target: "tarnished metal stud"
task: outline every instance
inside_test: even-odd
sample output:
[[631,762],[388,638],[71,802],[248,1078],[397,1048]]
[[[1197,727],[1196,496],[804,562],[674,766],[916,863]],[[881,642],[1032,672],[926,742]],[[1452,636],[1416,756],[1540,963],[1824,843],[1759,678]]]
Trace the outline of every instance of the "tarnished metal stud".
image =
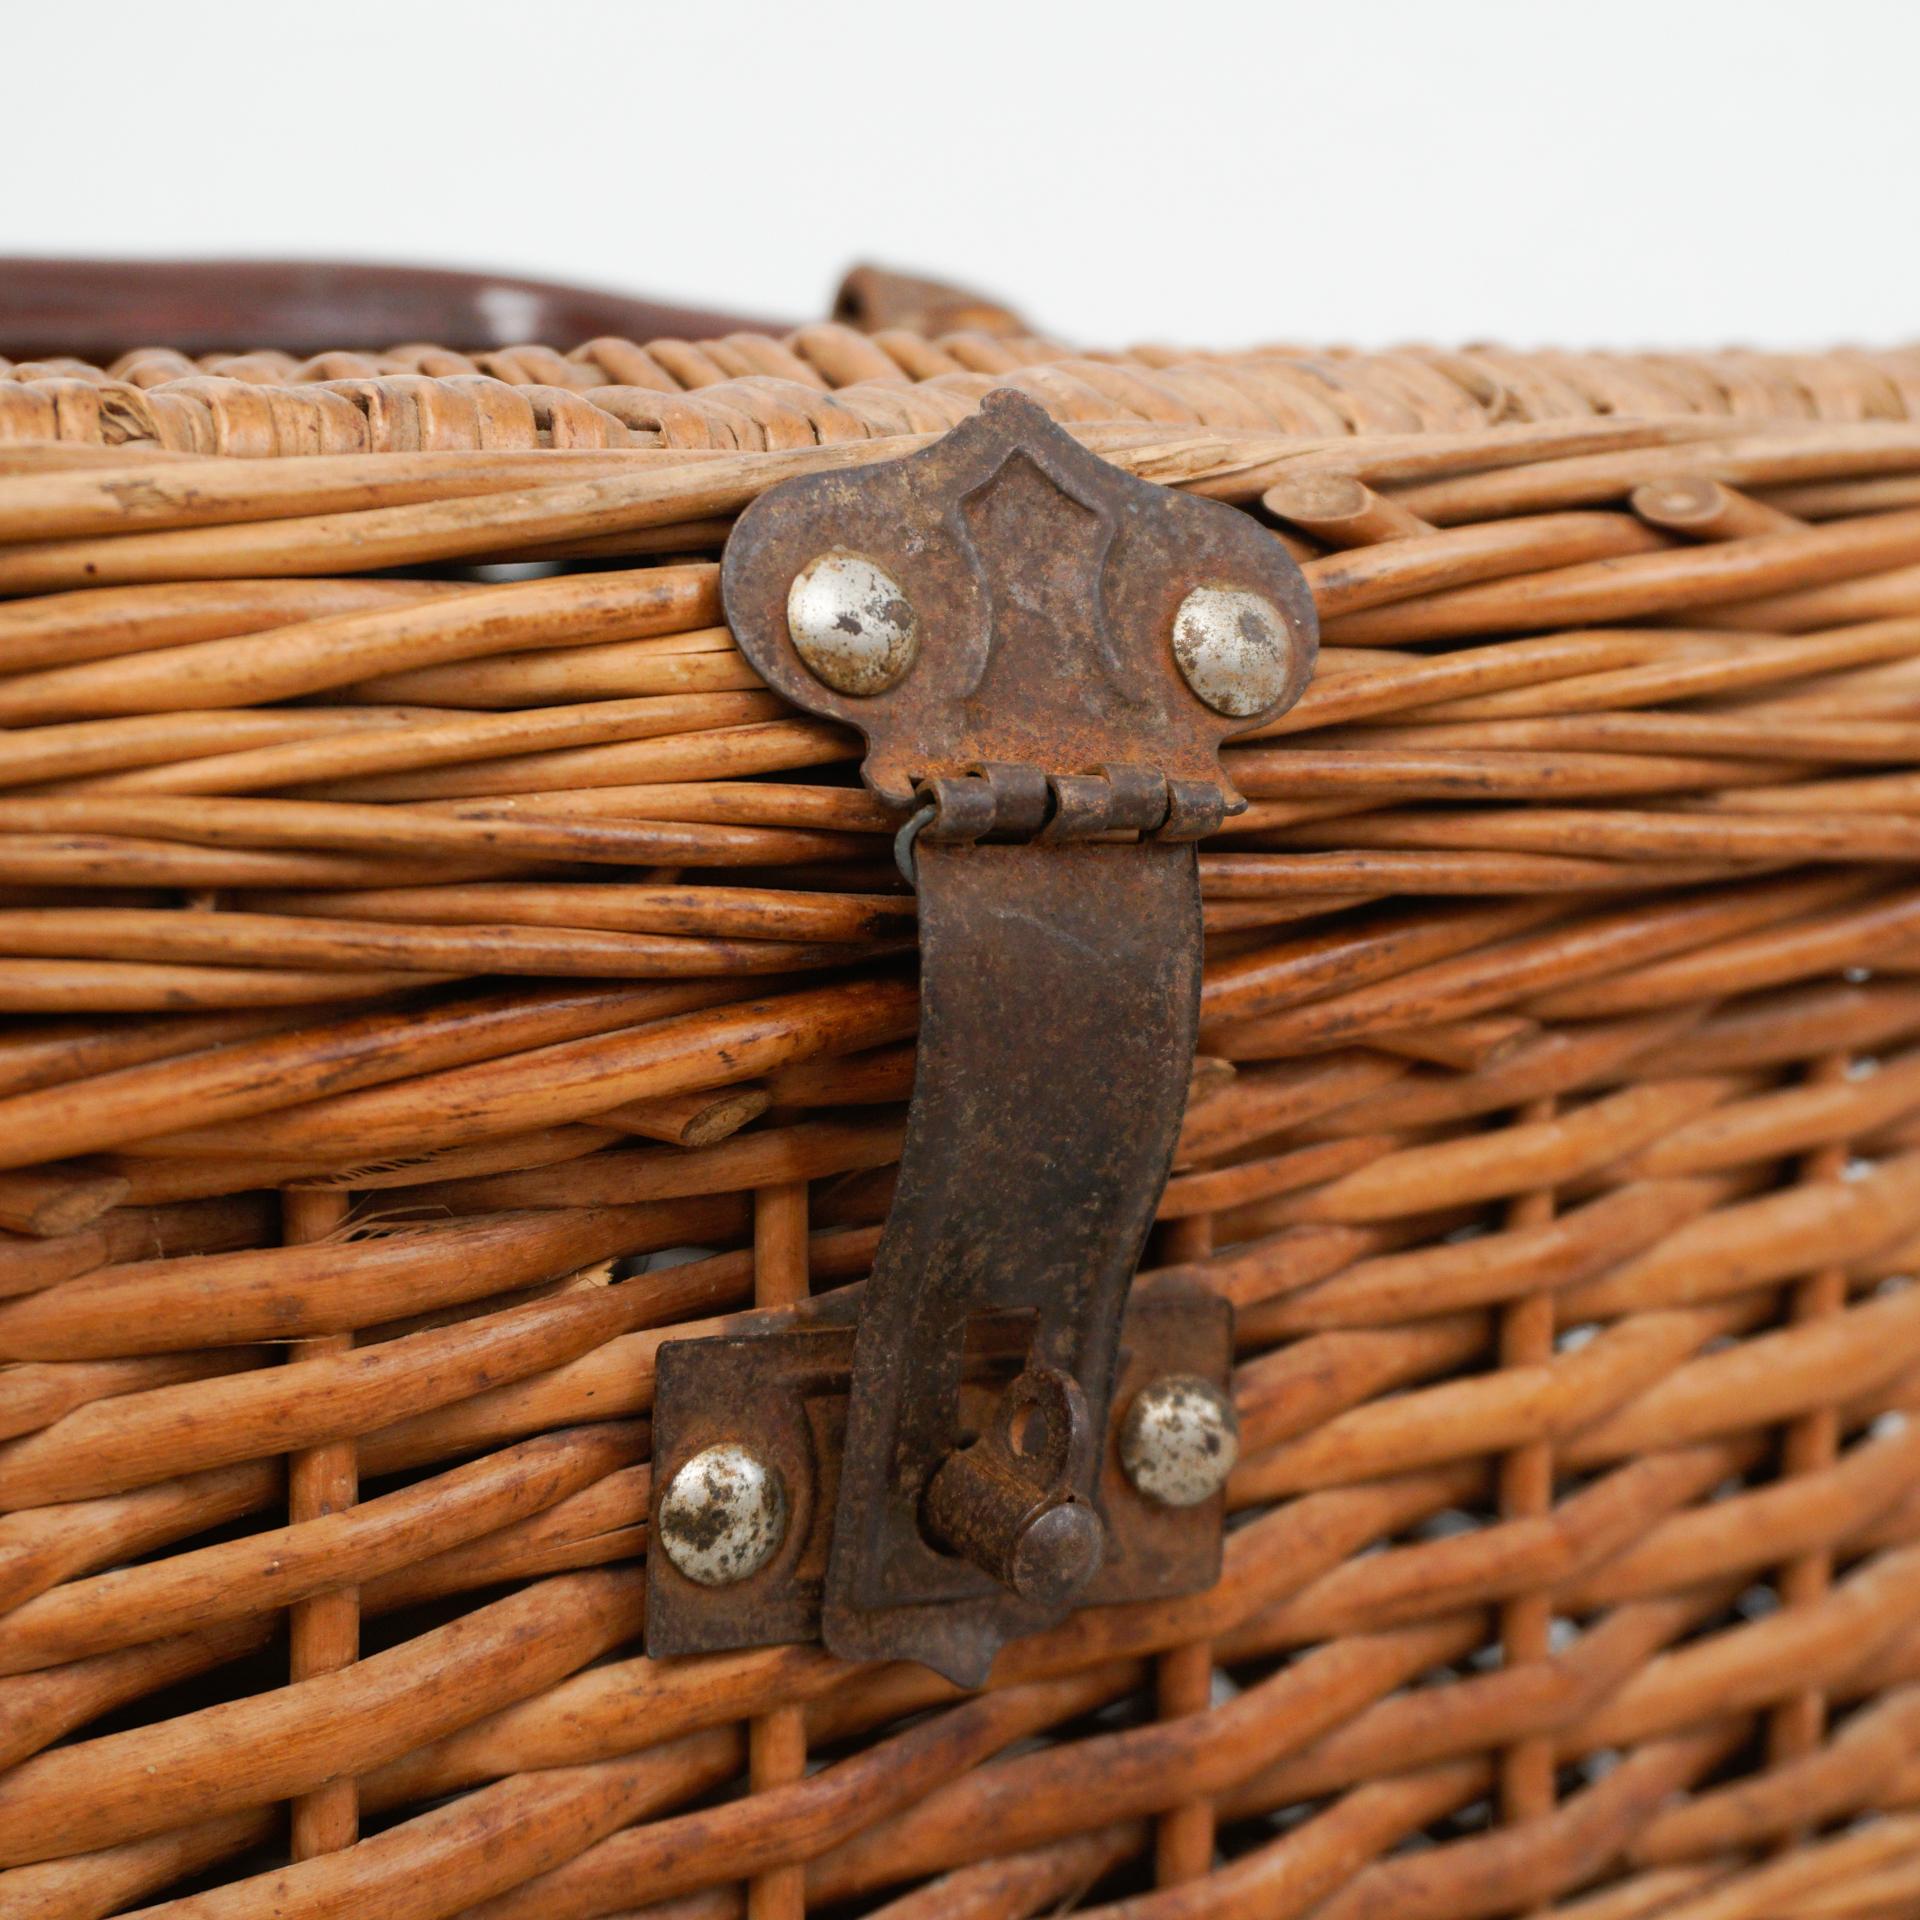
[[1052,1367],[1024,1371],[1007,1389],[995,1419],[976,1443],[949,1454],[930,1481],[923,1502],[922,1523],[934,1543],[978,1566],[1024,1600],[1051,1607],[1069,1601],[1098,1571],[1106,1545],[1099,1515],[1067,1492],[1091,1443],[1083,1392],[1075,1378]]
[[1089,1506],[1037,1492],[1033,1484],[1012,1471],[990,1450],[976,1446],[949,1456],[931,1482],[922,1514],[929,1534],[938,1546],[972,1562],[1023,1599],[1050,1606],[1070,1600],[1098,1571],[1105,1547],[1100,1519]]
[[1238,1419],[1229,1400],[1215,1384],[1193,1375],[1167,1375],[1137,1393],[1122,1423],[1119,1441],[1122,1464],[1132,1485],[1146,1498],[1166,1507],[1185,1508],[1201,1504],[1222,1489],[1239,1455]]
[[881,566],[859,554],[832,550],[816,558],[792,581],[787,604],[788,626],[794,645],[810,672],[839,693],[862,697],[878,694],[897,684],[913,665],[919,643],[915,611],[897,580]]
[[743,1580],[762,1568],[778,1549],[786,1532],[788,1513],[786,1490],[780,1472],[742,1444],[729,1441],[709,1446],[684,1463],[675,1474],[658,1508],[660,1543],[677,1571],[701,1586],[719,1587]]
[[1234,718],[1246,718],[1264,711],[1283,695],[1293,671],[1294,642],[1281,610],[1263,596],[1239,590],[1201,586],[1188,593],[1179,606],[1173,624],[1173,647],[1180,670],[1195,695],[1213,711]]
[[1104,1554],[1104,1536],[1100,1521],[1092,1509],[1072,1500],[1049,1508],[1022,1529],[1009,1564],[1007,1583],[1020,1597],[1048,1607],[1064,1603],[1080,1592],[1098,1571]]

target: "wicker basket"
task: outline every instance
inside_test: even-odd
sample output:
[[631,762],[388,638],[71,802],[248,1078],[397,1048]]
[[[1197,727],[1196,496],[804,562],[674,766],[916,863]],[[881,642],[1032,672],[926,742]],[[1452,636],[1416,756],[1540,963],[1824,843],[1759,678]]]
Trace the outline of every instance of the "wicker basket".
[[[1920,1910],[1920,1293],[1920,601],[1920,355],[1076,354],[986,317],[971,331],[852,328],[548,347],[0,362],[0,1133],[0,1915],[565,1920],[603,1914],[1181,1917],[1879,1920]],[[767,693],[721,623],[715,561],[733,516],[776,481],[925,445],[1010,385],[1121,469],[1238,506],[1300,560],[1323,625],[1319,676],[1297,708],[1225,759],[1251,805],[1200,853],[1208,937],[1200,1064],[1147,1266],[1195,1272],[1238,1309],[1240,1451],[1221,1581],[1185,1600],[1088,1610],[1007,1648],[983,1691],[797,1644],[658,1661],[640,1653],[653,1361],[663,1342],[860,1278],[887,1210],[912,1070],[911,912],[848,735]]]

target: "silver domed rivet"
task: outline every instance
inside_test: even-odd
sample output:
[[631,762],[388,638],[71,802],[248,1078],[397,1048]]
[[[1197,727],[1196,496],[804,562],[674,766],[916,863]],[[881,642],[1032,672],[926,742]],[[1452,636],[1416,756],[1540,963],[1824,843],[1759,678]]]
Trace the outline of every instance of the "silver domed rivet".
[[794,580],[788,596],[788,630],[803,661],[814,675],[837,692],[864,698],[888,690],[906,675],[917,653],[918,636],[916,615],[900,584],[885,569],[860,554],[834,550],[816,558]]
[[1195,695],[1212,710],[1232,718],[1246,718],[1265,711],[1283,695],[1292,672],[1294,649],[1288,625],[1276,605],[1260,595],[1235,589],[1201,587],[1189,592],[1178,607],[1173,624],[1173,649],[1183,675]]
[[660,1542],[674,1567],[698,1585],[716,1587],[743,1580],[763,1567],[778,1549],[786,1532],[788,1512],[786,1489],[778,1470],[738,1442],[722,1442],[700,1451],[677,1470],[658,1509]]
[[1198,1505],[1216,1494],[1224,1485],[1238,1457],[1238,1419],[1231,1404],[1218,1387],[1197,1376],[1178,1375],[1156,1380],[1135,1395],[1122,1425],[1119,1442],[1122,1464],[1130,1481],[1143,1496],[1165,1507],[1184,1508]]

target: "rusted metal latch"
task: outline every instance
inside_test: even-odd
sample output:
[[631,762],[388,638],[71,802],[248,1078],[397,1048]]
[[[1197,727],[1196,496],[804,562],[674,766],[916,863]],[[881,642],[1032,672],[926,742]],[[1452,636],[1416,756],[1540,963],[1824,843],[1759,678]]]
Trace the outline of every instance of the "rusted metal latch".
[[1292,705],[1312,673],[1317,628],[1306,583],[1278,541],[1237,510],[1145,483],[1097,459],[1023,396],[1002,392],[937,444],[906,458],[773,487],[743,515],[724,556],[723,593],[737,642],[768,684],[799,706],[853,724],[867,737],[866,782],[902,813],[900,856],[919,893],[922,1006],[917,1075],[897,1189],[855,1329],[820,1323],[662,1346],[657,1387],[649,1651],[660,1654],[812,1637],[847,1658],[909,1658],[976,1685],[1002,1643],[1082,1604],[1189,1592],[1216,1579],[1231,1417],[1222,1394],[1232,1339],[1226,1304],[1198,1290],[1126,1298],[1180,1130],[1195,1041],[1202,951],[1196,842],[1244,804],[1222,778],[1218,746]]

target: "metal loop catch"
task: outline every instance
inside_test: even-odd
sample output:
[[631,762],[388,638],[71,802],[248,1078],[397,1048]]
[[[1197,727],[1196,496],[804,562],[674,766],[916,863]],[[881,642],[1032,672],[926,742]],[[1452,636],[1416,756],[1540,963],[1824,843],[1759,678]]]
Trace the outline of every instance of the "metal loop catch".
[[893,850],[895,864],[909,888],[917,889],[916,844],[921,834],[935,819],[939,810],[936,804],[929,802],[915,811],[894,835]]

